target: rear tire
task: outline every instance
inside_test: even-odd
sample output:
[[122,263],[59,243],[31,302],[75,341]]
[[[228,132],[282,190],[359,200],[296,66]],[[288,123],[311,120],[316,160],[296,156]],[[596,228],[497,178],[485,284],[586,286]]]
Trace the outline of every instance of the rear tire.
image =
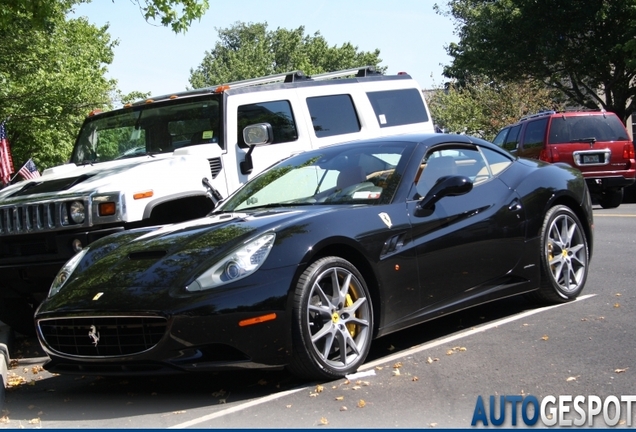
[[332,256],[319,259],[308,267],[298,279],[293,306],[292,337],[293,350],[289,368],[292,373],[303,378],[314,379],[335,379],[356,371],[359,366],[363,364],[369,351],[373,329],[373,310],[368,289],[360,272],[351,263],[341,258]]
[[598,196],[598,200],[599,204],[602,208],[607,209],[615,208],[619,207],[623,200],[624,192],[622,188],[617,190],[610,190],[604,191]]
[[540,267],[541,271],[541,284],[539,290],[529,294],[536,300],[552,303],[561,303],[573,300],[581,293],[585,284],[589,268],[589,252],[587,239],[581,223],[578,218],[567,206],[557,205],[549,210],[545,217],[541,233]]

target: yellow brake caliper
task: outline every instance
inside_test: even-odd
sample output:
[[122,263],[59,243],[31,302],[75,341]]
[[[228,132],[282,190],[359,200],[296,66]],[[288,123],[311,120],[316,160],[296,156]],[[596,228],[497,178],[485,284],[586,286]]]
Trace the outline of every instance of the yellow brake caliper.
[[[357,333],[357,328],[356,324],[352,323],[348,323],[350,324],[347,324],[347,328],[351,336],[351,337],[355,337]],[[349,307],[349,306],[353,305],[354,301],[351,296],[350,292],[347,293],[345,301],[345,307]]]

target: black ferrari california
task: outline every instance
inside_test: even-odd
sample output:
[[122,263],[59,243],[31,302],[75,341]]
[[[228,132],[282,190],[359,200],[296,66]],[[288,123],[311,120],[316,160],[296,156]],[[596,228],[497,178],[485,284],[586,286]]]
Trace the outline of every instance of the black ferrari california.
[[354,372],[364,362],[374,338],[471,306],[524,293],[538,300],[557,303],[576,299],[585,285],[592,251],[593,221],[590,197],[581,173],[569,167],[518,159],[488,142],[466,136],[432,134],[386,138],[331,146],[299,154],[278,163],[244,185],[205,218],[175,225],[126,231],[95,242],[72,258],[61,270],[35,316],[38,336],[50,359],[44,368],[57,373],[102,374],[149,374],[166,372],[285,367],[301,377],[330,379]]

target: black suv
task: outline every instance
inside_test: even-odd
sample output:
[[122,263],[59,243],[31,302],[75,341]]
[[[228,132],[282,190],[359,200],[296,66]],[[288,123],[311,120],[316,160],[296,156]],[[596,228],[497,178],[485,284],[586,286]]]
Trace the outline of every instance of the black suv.
[[521,157],[541,160],[552,163],[564,162],[580,170],[586,180],[592,198],[604,208],[615,208],[621,204],[623,197],[623,189],[635,182],[636,170],[634,146],[624,125],[614,113],[602,111],[579,111],[563,112],[547,111],[524,117],[517,122],[502,129],[494,139],[494,143]]

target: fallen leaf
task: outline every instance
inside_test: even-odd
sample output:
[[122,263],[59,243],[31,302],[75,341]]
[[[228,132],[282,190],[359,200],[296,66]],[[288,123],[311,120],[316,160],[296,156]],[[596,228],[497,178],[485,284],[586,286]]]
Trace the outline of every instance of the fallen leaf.
[[394,376],[398,376],[401,375],[400,371],[399,369],[395,369],[392,371],[392,375]]
[[320,420],[320,424],[325,425],[329,424],[329,421],[324,417],[323,416]]
[[625,371],[629,368],[622,368],[618,369],[615,369],[614,372],[616,373],[620,373],[627,372]]
[[171,413],[177,415],[181,414],[185,414],[187,412],[184,410],[180,410],[178,411],[174,411]]
[[398,369],[396,368],[401,368],[403,366],[401,362],[398,362],[394,364],[393,367],[393,368]]
[[426,363],[431,364],[433,363],[433,359],[429,356],[428,358],[427,356]]
[[620,306],[620,304],[619,303],[615,303],[614,306],[614,308],[619,308]]
[[383,366],[376,366],[376,368],[374,369],[378,370],[382,370],[383,368]]
[[287,407],[285,408],[290,408],[293,406],[290,404],[285,406]]
[[549,336],[545,335],[544,334],[541,338],[542,340],[547,341],[549,338]]
[[348,410],[346,406],[342,406],[340,409],[340,411],[346,411]]
[[309,393],[309,396],[312,397],[317,397],[318,395],[318,393]]
[[412,381],[417,381],[420,379],[416,376],[415,375],[412,379]]
[[621,293],[616,293],[615,296],[620,297],[621,295]]
[[346,379],[344,382],[345,385],[349,385],[350,384],[350,380]]
[[353,386],[352,389],[355,390],[359,390],[361,387],[357,385],[355,386]]
[[362,399],[358,401],[357,406],[360,408],[362,408],[366,406],[366,402]]
[[340,401],[344,400],[344,396],[337,396],[335,399],[335,400]]
[[429,426],[431,427],[435,427],[439,424],[435,423],[430,423]]
[[324,389],[325,388],[321,385],[317,385],[315,389],[316,393],[321,393]]
[[449,349],[448,351],[447,349],[446,355],[450,356],[451,355],[455,352],[451,349]]
[[395,350],[395,347],[392,345],[391,345],[387,348],[390,352],[391,351]]
[[40,424],[41,422],[40,418],[35,418],[30,420],[27,422],[30,424]]
[[572,377],[568,377],[566,380],[566,382],[576,381],[577,377],[570,376]]
[[362,381],[362,385],[366,386],[370,386],[370,382],[368,381]]
[[5,423],[5,424],[10,422],[9,417],[5,415],[0,418],[0,423]]

